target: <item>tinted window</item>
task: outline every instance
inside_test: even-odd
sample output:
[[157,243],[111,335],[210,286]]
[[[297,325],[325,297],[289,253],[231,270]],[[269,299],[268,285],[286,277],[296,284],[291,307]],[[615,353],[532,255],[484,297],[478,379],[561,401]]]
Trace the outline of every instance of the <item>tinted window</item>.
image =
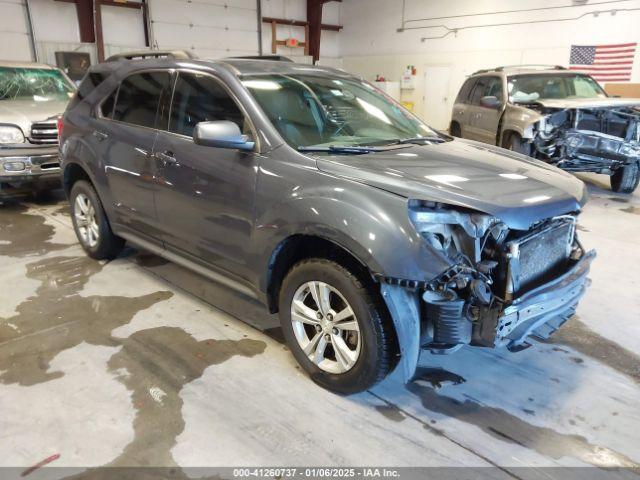
[[502,102],[503,98],[503,94],[502,79],[499,77],[491,77],[488,83],[487,87],[483,96],[495,96],[498,100]]
[[470,78],[465,82],[461,88],[457,97],[455,103],[466,103],[468,99],[470,93],[475,83],[476,79],[474,78]]
[[169,73],[165,72],[144,72],[146,73],[135,74],[128,77],[122,82],[118,92],[116,105],[113,117],[116,120],[133,124],[153,128],[155,124],[156,112],[159,106],[162,92],[169,84]]
[[113,111],[115,100],[118,90],[116,89],[101,103],[100,110],[103,117],[111,118]]
[[481,98],[485,96],[496,96],[501,102],[503,98],[502,87],[502,82],[500,77],[490,77],[480,77],[471,95],[471,103],[474,105],[480,105]]
[[236,123],[244,134],[250,133],[243,114],[237,105],[220,82],[207,75],[180,73],[176,83],[170,115],[169,131],[183,135],[192,136],[195,125],[200,122],[226,120]]

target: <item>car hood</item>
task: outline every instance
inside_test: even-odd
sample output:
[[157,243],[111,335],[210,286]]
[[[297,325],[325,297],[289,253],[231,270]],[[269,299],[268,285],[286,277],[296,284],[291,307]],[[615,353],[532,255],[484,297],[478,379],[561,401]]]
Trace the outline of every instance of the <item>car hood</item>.
[[317,163],[320,170],[334,175],[348,178],[407,198],[429,200],[473,209],[498,217],[511,228],[525,230],[537,221],[579,210],[588,198],[584,183],[567,173],[536,160],[506,150],[480,143],[457,139],[452,141],[422,146],[416,146],[360,155],[343,155],[317,156]]
[[31,124],[62,115],[68,102],[67,100],[54,100],[44,101],[22,100],[0,100],[0,124],[10,124],[17,125],[22,129],[25,136],[29,135]]
[[577,108],[597,108],[634,106],[636,107],[640,107],[640,99],[624,98],[586,98],[564,99],[542,99],[535,102],[549,108],[560,109]]

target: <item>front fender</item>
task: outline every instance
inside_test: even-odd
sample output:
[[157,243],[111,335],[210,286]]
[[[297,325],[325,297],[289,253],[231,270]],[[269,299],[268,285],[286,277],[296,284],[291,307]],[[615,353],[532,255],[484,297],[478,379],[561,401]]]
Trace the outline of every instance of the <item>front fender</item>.
[[[269,207],[261,206],[258,212],[255,231],[255,244],[261,246],[259,261],[262,274],[260,283],[263,291],[266,286],[268,267],[272,253],[282,241],[293,235],[307,235],[320,237],[332,241],[349,251],[375,275],[394,278],[421,281],[429,281],[448,268],[449,264],[445,258],[430,251],[420,235],[415,229],[408,216],[407,199],[376,188],[345,179],[331,177],[333,181],[327,182],[329,175],[317,172],[318,180],[309,185],[295,185],[287,192],[283,192],[278,202]],[[272,181],[272,177],[268,178],[260,177],[260,189],[273,187],[263,185]]]

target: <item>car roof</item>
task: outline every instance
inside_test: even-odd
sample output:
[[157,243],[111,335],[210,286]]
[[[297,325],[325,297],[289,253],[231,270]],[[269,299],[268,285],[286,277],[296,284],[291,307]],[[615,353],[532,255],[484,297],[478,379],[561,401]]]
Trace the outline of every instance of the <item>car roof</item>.
[[11,68],[36,68],[50,70],[58,69],[57,68],[47,64],[41,63],[32,62],[16,61],[4,60],[0,60],[0,67]]
[[182,58],[162,57],[158,58],[147,58],[137,59],[115,58],[111,61],[100,63],[91,67],[91,71],[111,71],[123,68],[131,72],[142,69],[151,68],[172,68],[189,66],[212,67],[224,68],[236,76],[240,77],[269,74],[283,74],[287,75],[300,74],[349,78],[359,78],[340,70],[329,67],[324,67],[286,61],[267,59],[224,58],[218,59],[210,59]]
[[557,75],[570,75],[582,72],[571,70],[561,66],[549,65],[514,65],[512,66],[506,66],[489,69],[483,69],[475,72],[470,76],[495,75],[503,75],[507,76],[520,75],[552,74]]

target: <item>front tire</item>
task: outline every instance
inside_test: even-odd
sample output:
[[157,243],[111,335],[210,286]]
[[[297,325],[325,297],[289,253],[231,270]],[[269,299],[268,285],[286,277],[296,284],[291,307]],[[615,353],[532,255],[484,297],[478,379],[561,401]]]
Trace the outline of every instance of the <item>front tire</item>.
[[123,248],[125,243],[123,239],[113,234],[101,203],[95,190],[89,182],[80,179],[73,186],[70,193],[71,215],[73,224],[78,240],[88,256],[97,260],[114,258]]
[[300,365],[318,385],[340,394],[351,394],[363,391],[373,386],[387,375],[391,368],[393,345],[393,336],[386,317],[386,312],[380,302],[354,274],[335,262],[325,259],[308,259],[298,263],[290,270],[283,283],[279,298],[280,321],[286,341],[292,353]]
[[625,166],[616,170],[610,178],[611,187],[612,191],[619,193],[633,193],[637,187],[640,181],[640,168],[637,162]]
[[511,132],[506,137],[503,141],[503,148],[505,148],[512,151],[523,155],[530,156],[530,148],[517,133]]

